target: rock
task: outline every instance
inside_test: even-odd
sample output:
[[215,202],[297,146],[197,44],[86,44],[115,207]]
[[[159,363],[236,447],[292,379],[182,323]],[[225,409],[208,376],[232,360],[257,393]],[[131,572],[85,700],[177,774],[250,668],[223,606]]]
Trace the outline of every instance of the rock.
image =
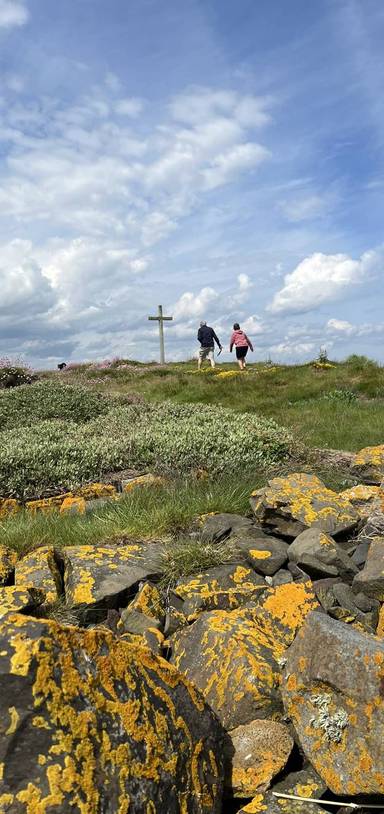
[[285,709],[292,721],[304,753],[332,792],[339,795],[384,794],[384,755],[382,747],[384,732],[383,680],[384,672],[384,643],[379,638],[360,632],[323,614],[310,613],[288,652],[282,691]]
[[269,481],[266,487],[255,492],[251,497],[251,505],[257,519],[263,527],[269,528],[285,537],[294,538],[308,528],[315,527],[328,534],[335,535],[353,529],[357,524],[359,516],[357,511],[346,498],[327,488],[316,476],[305,473],[297,473],[284,477],[278,477]]
[[230,564],[211,568],[204,572],[178,581],[174,591],[184,600],[183,612],[188,621],[193,621],[203,611],[236,609],[246,602],[256,598],[266,589],[265,580],[250,568],[246,568],[243,564]]
[[168,637],[173,635],[178,630],[187,625],[187,620],[183,610],[184,606],[184,602],[173,590],[169,590],[166,595],[166,611],[164,627],[164,635]]
[[380,609],[378,616],[378,622],[377,624],[376,635],[380,637],[380,638],[384,638],[384,604],[383,604]]
[[17,514],[21,511],[22,506],[16,499],[6,498],[0,498],[0,520],[6,519]]
[[326,790],[326,785],[312,768],[312,766],[297,772],[291,773],[283,780],[273,785],[273,789],[261,794],[256,795],[252,802],[242,808],[238,814],[324,814],[324,810],[320,805],[292,800],[288,800],[274,796],[276,794],[287,794],[314,799],[320,799]]
[[164,484],[164,479],[158,476],[157,476],[150,473],[131,478],[122,480],[122,491],[125,493],[129,493],[135,489],[139,487],[147,486],[160,486]]
[[293,575],[288,570],[280,569],[272,578],[272,585],[275,587],[279,585],[285,584],[293,582]]
[[369,516],[376,501],[384,499],[384,490],[377,486],[361,484],[341,492],[341,495],[347,499],[357,510],[361,519],[367,519]]
[[299,567],[293,562],[289,562],[287,566],[288,570],[292,574],[294,582],[302,582],[307,583],[309,578],[308,574],[306,573]]
[[327,578],[314,581],[312,586],[316,596],[324,610],[327,612],[336,605],[336,598],[333,592],[333,586],[339,583],[339,577],[335,578]]
[[0,625],[0,764],[2,768],[2,786],[0,794],[0,810],[20,814],[45,811],[50,814],[68,814],[77,811],[87,814],[112,814],[116,812],[168,814],[217,814],[221,811],[223,731],[197,690],[163,659],[153,656],[148,649],[126,644],[107,631],[96,629],[62,628],[54,622],[34,620],[14,614]]
[[372,611],[378,611],[380,607],[379,601],[367,596],[364,593],[360,592],[358,593],[354,593],[354,601],[356,606],[364,613],[368,613]]
[[365,564],[370,544],[370,541],[359,542],[354,552],[351,556],[352,561],[359,567],[363,566]]
[[384,514],[380,512],[373,512],[360,530],[357,538],[356,539],[356,548],[352,558],[356,565],[361,566],[365,564],[370,546],[372,541],[378,538],[384,538]]
[[351,474],[367,483],[376,484],[381,484],[384,478],[384,445],[363,448],[357,453],[352,460],[351,470]]
[[352,581],[353,577],[358,573],[358,569],[345,552],[332,538],[317,528],[310,528],[299,535],[289,547],[289,559],[297,564],[304,570],[307,563],[311,564],[313,558],[322,566],[327,566],[324,570],[323,576],[339,576],[343,579]]
[[15,572],[15,585],[20,588],[25,588],[32,587],[42,589],[46,596],[46,601],[49,603],[55,602],[63,593],[62,564],[61,556],[58,550],[53,547],[48,545],[37,548],[24,556],[16,563]]
[[227,513],[221,513],[219,514],[205,515],[201,536],[204,542],[220,542],[232,533],[237,532],[241,529],[246,531],[254,526],[254,521],[239,515]]
[[228,744],[226,748],[226,760],[225,785],[231,795],[242,798],[250,797],[268,788],[272,780],[286,764],[293,747],[293,741],[286,726],[273,720],[255,720],[248,724],[240,726],[228,733]]
[[368,553],[366,562],[363,570],[358,573],[353,582],[353,590],[357,593],[361,592],[372,598],[376,599],[380,601],[384,601],[384,538],[376,538],[371,543]]
[[137,634],[133,633],[125,632],[120,636],[121,640],[129,644],[135,645],[138,647],[146,647],[155,655],[161,655],[163,650],[165,640],[163,634],[158,629],[149,627],[147,629],[143,629],[142,632]]
[[0,545],[0,586],[6,585],[9,581],[13,575],[14,571],[18,558],[17,552],[10,548],[2,545]]
[[29,588],[20,588],[16,586],[7,586],[0,588],[0,619],[12,612],[25,612],[33,615],[34,611],[45,601],[45,595],[43,591],[39,589]]
[[159,622],[160,626],[163,625],[165,617],[165,609],[161,593],[157,586],[149,582],[145,582],[139,586],[139,590],[132,602],[128,605],[128,610],[134,610],[146,615],[146,616]]
[[238,531],[235,535],[231,536],[230,541],[243,556],[246,562],[257,572],[263,575],[272,576],[288,561],[288,545],[283,541],[273,536],[264,534],[260,529],[254,528],[250,528],[244,532]]
[[62,549],[65,563],[65,591],[67,600],[74,605],[112,607],[124,604],[125,597],[124,592],[141,581],[161,573],[162,561],[160,546],[156,544],[140,545],[142,544],[121,546],[94,546],[90,545],[69,547]]
[[86,510],[86,502],[85,498],[77,496],[71,496],[65,498],[61,504],[60,509],[60,514],[79,515],[85,514]]
[[128,608],[122,611],[119,623],[118,622],[117,629],[119,633],[130,633],[138,635],[141,635],[149,629],[155,629],[159,630],[161,627],[161,623],[157,620],[146,615],[134,609]]
[[200,615],[194,624],[176,633],[170,640],[172,651],[171,662],[193,682],[203,693],[207,701],[216,713],[226,729],[232,729],[258,718],[270,717],[281,710],[279,685],[280,681],[279,661],[301,625],[307,613],[318,605],[309,584],[293,583],[269,589],[262,607],[256,606],[233,611],[214,611]]
[[338,569],[334,566],[322,562],[314,556],[306,555],[304,554],[297,563],[297,566],[309,577],[314,580],[338,577]]

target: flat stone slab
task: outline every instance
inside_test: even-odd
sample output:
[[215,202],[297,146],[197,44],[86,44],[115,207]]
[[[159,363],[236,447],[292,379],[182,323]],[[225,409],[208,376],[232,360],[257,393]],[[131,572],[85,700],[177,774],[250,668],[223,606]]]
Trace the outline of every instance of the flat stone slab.
[[251,568],[245,567],[243,563],[237,563],[210,568],[206,571],[178,581],[175,587],[175,592],[184,600],[183,611],[189,622],[193,620],[203,611],[236,609],[246,602],[257,598],[267,587],[264,579]]
[[63,591],[62,577],[59,565],[60,555],[53,546],[42,546],[25,555],[16,563],[15,570],[15,583],[17,587],[22,588],[32,587],[42,589],[45,593],[47,602],[52,602],[56,601]]
[[381,445],[368,447],[364,448],[357,453],[352,460],[351,470],[351,474],[359,478],[367,483],[376,484],[380,484],[384,479],[384,444]]
[[133,544],[122,546],[91,546],[93,545],[67,547],[62,550],[64,559],[65,573],[64,582],[67,602],[73,605],[81,605],[92,606],[100,603],[108,607],[122,593],[141,581],[161,573],[161,547],[157,544]]

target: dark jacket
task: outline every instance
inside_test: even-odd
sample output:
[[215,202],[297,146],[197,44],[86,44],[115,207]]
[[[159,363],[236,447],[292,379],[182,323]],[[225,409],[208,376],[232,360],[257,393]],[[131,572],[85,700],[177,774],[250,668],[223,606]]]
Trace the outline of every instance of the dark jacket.
[[203,326],[199,328],[197,337],[202,347],[206,348],[207,347],[213,347],[215,341],[220,348],[221,346],[220,342],[215,332],[211,327],[207,326]]

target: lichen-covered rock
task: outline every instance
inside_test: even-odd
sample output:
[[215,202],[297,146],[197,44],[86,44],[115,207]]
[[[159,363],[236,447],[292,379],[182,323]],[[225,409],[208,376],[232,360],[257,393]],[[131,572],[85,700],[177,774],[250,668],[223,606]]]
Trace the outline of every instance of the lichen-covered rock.
[[62,577],[59,552],[51,546],[42,546],[30,552],[23,557],[16,563],[15,572],[15,583],[17,587],[24,588],[32,587],[42,589],[45,593],[47,602],[52,602],[56,601],[63,591]]
[[156,476],[150,473],[123,480],[122,483],[122,488],[124,493],[129,493],[138,487],[160,485],[164,484],[164,479],[158,476]]
[[10,548],[6,546],[0,545],[0,586],[7,584],[7,583],[13,574],[18,558],[17,552]]
[[377,637],[356,630],[323,614],[313,613],[308,616],[287,654],[287,660],[282,688],[285,709],[292,721],[302,748],[315,769],[333,792],[340,795],[384,794],[384,754],[383,750],[384,720],[383,688],[384,680],[384,643]]
[[320,799],[326,790],[326,785],[312,768],[312,766],[300,771],[289,774],[285,779],[273,785],[273,789],[261,794],[257,794],[252,801],[241,809],[237,814],[324,814],[324,808],[314,803],[303,802],[296,800],[289,800],[273,796],[277,794],[287,794],[312,799]]
[[72,493],[64,493],[66,494],[57,495],[47,498],[46,498],[36,500],[26,501],[25,508],[28,513],[35,515],[39,513],[48,514],[59,509],[61,505],[66,498],[73,498]]
[[365,593],[369,597],[371,597],[380,601],[384,601],[384,537],[379,538],[374,538],[371,543],[368,552],[366,562],[363,569],[355,577],[353,583],[353,589],[356,593],[361,592]]
[[194,624],[177,632],[170,640],[172,651],[171,662],[200,689],[227,730],[256,719],[269,717],[281,711],[279,662],[309,611],[318,606],[309,584],[293,583],[269,589],[266,598],[262,600],[262,607],[254,606],[234,611],[214,611],[200,615]]
[[293,740],[286,726],[273,720],[255,720],[248,724],[240,726],[228,733],[226,751],[225,785],[229,793],[235,797],[248,798],[268,788],[272,780],[286,764],[293,748]]
[[148,581],[140,585],[138,592],[128,607],[128,610],[134,610],[145,615],[149,618],[156,620],[162,625],[164,621],[165,613],[165,608],[163,599],[159,588],[154,584]]
[[15,515],[20,512],[22,507],[20,503],[16,499],[8,498],[0,498],[0,519],[2,520]]
[[218,610],[229,610],[238,608],[246,602],[257,598],[267,587],[263,578],[257,574],[252,569],[241,564],[230,564],[211,568],[204,572],[178,581],[174,591],[184,600],[183,612],[189,621],[193,621],[203,611]]
[[384,490],[378,486],[364,484],[360,484],[341,492],[341,495],[348,499],[353,506],[357,509],[361,519],[368,519],[373,507],[378,501],[382,501],[384,498]]
[[12,612],[23,612],[33,614],[37,607],[41,605],[45,599],[45,595],[43,591],[39,589],[29,588],[20,588],[16,586],[6,586],[0,588],[0,619]]
[[253,527],[254,521],[240,515],[225,513],[214,513],[204,516],[201,535],[204,542],[219,542],[227,537],[231,534],[237,532],[241,529],[245,531]]
[[231,542],[255,571],[263,575],[268,576],[274,575],[288,560],[288,544],[277,538],[263,533],[260,529],[254,528],[250,528],[243,532],[239,531],[230,538]]
[[352,460],[351,469],[351,474],[367,483],[376,484],[380,484],[384,479],[384,443],[383,445],[373,446],[364,448],[357,453]]
[[346,498],[325,487],[322,481],[315,476],[305,473],[295,473],[285,477],[278,477],[269,481],[267,486],[253,493],[251,497],[251,505],[258,521],[264,526],[289,538],[295,537],[307,528],[315,527],[328,534],[334,535],[355,528],[359,519],[358,512]]
[[78,496],[69,496],[64,499],[61,504],[60,509],[60,514],[81,515],[85,514],[86,510],[86,502],[85,498]]
[[155,655],[162,655],[165,639],[163,634],[157,628],[148,626],[147,628],[142,630],[141,633],[125,632],[120,635],[121,640],[130,644],[134,644],[140,647],[147,647]]
[[117,631],[120,633],[124,632],[139,635],[143,635],[147,629],[160,629],[161,625],[160,621],[132,608],[127,608],[122,610],[120,620],[117,626]]
[[197,691],[167,662],[152,655],[148,649],[126,644],[106,631],[91,629],[62,628],[54,622],[37,621],[16,614],[8,617],[0,626],[0,757],[1,774],[0,809],[5,814],[114,814],[118,812],[162,814],[218,814],[221,810],[222,767],[222,732],[219,724]]
[[[317,528],[310,528],[300,534],[289,547],[288,555],[290,560],[296,563],[305,571],[308,558],[314,558],[321,564],[336,569],[335,576],[340,575],[341,579],[352,581],[353,577],[358,573],[358,568],[345,551],[328,535]],[[334,574],[329,574],[329,576],[334,576]]]
[[161,556],[160,547],[156,544],[140,545],[142,544],[121,546],[95,546],[89,545],[64,548],[63,553],[65,564],[65,591],[67,600],[74,605],[102,605],[108,608],[125,591],[146,578],[154,576],[161,572]]

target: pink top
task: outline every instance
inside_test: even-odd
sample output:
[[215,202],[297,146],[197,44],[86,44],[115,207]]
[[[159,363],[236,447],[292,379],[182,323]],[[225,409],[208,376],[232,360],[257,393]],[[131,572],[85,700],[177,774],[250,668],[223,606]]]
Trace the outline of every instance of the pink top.
[[252,344],[245,333],[240,329],[238,330],[234,330],[231,337],[230,346],[231,350],[234,344],[237,347],[250,347],[251,350],[253,350]]

